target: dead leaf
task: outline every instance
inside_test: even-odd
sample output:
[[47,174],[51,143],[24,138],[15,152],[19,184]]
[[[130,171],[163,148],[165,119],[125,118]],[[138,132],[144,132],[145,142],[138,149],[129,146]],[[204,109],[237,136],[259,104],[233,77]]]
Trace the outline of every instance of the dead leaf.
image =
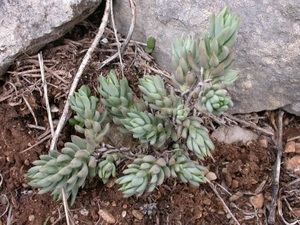
[[264,196],[261,192],[260,194],[250,197],[250,203],[257,209],[261,209],[263,207],[264,201]]
[[116,221],[112,214],[105,210],[100,209],[98,212],[98,213],[102,218],[104,221],[110,224],[112,224],[116,223]]

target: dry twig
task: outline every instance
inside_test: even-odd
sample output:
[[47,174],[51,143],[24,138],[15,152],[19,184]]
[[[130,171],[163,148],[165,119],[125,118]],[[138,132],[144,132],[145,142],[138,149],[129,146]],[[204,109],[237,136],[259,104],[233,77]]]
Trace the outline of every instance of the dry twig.
[[69,214],[68,211],[69,213],[68,205],[64,189],[63,187],[61,192],[62,192],[63,203],[65,214],[67,225],[71,225],[70,220]]
[[50,146],[50,151],[54,150],[56,146],[57,141],[63,127],[64,126],[67,119],[70,105],[70,99],[73,95],[76,89],[82,74],[83,74],[84,70],[86,67],[92,56],[92,54],[97,46],[103,34],[108,22],[108,18],[110,13],[110,2],[113,0],[107,0],[104,15],[97,34],[92,44],[86,53],[78,70],[73,80],[73,82],[70,88],[69,92],[64,108],[53,137]]
[[277,155],[276,160],[274,168],[273,178],[272,191],[272,199],[269,212],[268,223],[271,224],[275,224],[276,210],[276,209],[278,198],[279,185],[280,177],[281,162],[283,147],[282,140],[282,136],[283,128],[282,124],[284,112],[280,111],[278,115],[278,126],[277,124],[278,129],[277,140],[276,139]]
[[268,130],[262,128],[253,123],[249,122],[246,121],[238,118],[226,113],[224,113],[222,114],[230,119],[235,121],[248,127],[250,127],[258,131],[270,136],[274,136],[274,133]]
[[113,7],[113,1],[111,1],[111,6],[110,4],[111,10],[111,17],[113,29],[117,44],[118,53],[119,57],[121,70],[122,76],[123,78],[124,76],[124,67],[122,59],[121,46],[121,44],[119,40],[116,27],[115,22]]
[[239,221],[238,221],[229,208],[218,192],[213,183],[208,180],[207,179],[207,183],[208,183],[210,187],[219,199],[223,205],[225,209],[227,212],[228,213],[229,213],[231,217],[237,225],[240,225]]
[[51,135],[53,138],[54,132],[54,128],[52,119],[51,110],[49,102],[47,87],[47,83],[45,77],[44,65],[42,53],[41,51],[38,55],[39,64],[41,72],[42,84],[44,92],[44,98],[46,106],[46,108],[48,116],[48,120],[50,127]]
[[[129,0],[130,2],[131,11],[132,15],[131,24],[129,28],[129,30],[126,38],[125,41],[124,41],[120,51],[121,51],[121,55],[123,54],[126,48],[130,41],[134,30],[136,18],[136,8],[134,0]],[[119,56],[119,54],[118,52],[116,53],[101,63],[100,68],[102,68],[109,63],[115,59]]]
[[34,121],[36,126],[38,126],[37,118],[36,117],[34,112],[32,108],[27,100],[23,94],[22,97],[25,103],[33,117]]

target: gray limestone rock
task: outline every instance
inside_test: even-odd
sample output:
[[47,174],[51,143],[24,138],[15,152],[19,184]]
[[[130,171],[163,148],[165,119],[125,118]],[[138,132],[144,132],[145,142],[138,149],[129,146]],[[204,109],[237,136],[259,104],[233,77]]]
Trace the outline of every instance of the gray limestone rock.
[[[211,12],[219,12],[226,4],[241,17],[241,27],[236,48],[236,59],[234,67],[240,71],[240,78],[234,87],[230,89],[235,104],[232,113],[244,113],[275,109],[289,105],[289,108],[297,109],[289,111],[300,115],[299,107],[293,107],[300,99],[300,0],[294,0],[225,0],[136,0],[137,10],[137,19],[134,38],[143,41],[149,36],[154,36],[157,41],[157,47],[154,55],[158,63],[165,69],[172,71],[170,56],[171,44],[175,39],[184,35],[203,35],[208,25],[208,18]],[[115,1],[115,8],[117,20],[118,30],[126,34],[131,18],[128,1]]]
[[101,0],[48,0],[44,1],[38,0],[0,0],[0,7],[0,77],[4,74],[9,66],[14,60],[18,56],[23,53],[30,51],[36,51],[48,43],[59,38],[66,32],[72,28],[75,24],[84,19],[94,11],[101,2]]

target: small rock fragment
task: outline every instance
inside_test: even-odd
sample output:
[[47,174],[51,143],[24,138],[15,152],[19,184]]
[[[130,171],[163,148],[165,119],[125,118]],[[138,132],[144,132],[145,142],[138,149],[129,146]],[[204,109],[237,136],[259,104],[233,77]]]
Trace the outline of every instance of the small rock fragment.
[[142,220],[144,216],[143,213],[139,212],[141,211],[136,210],[132,210],[132,215],[139,220]]
[[105,210],[100,209],[98,212],[99,216],[106,222],[110,224],[112,224],[116,223],[116,221],[112,214]]
[[115,183],[115,179],[110,179],[106,184],[105,186],[109,188],[112,188],[113,187]]
[[34,215],[30,215],[28,218],[28,221],[32,222],[33,220],[34,222],[35,216]]
[[258,141],[261,147],[266,148],[268,148],[268,140],[265,136],[261,136],[263,137],[260,137],[259,141]]
[[244,195],[242,194],[244,193],[237,191],[239,192],[237,192],[230,197],[229,200],[230,201],[232,202],[237,200]]
[[123,218],[126,217],[127,213],[126,211],[122,211],[121,215],[122,215]]
[[262,193],[259,194],[251,197],[250,198],[250,203],[257,209],[261,209],[263,207],[264,201],[264,197]]
[[237,180],[233,179],[231,185],[231,187],[235,189],[239,187],[239,182]]
[[217,177],[215,173],[213,172],[209,172],[206,174],[206,178],[210,181],[213,181],[217,179]]
[[293,212],[294,215],[298,218],[300,218],[300,208],[293,208],[292,212]]
[[295,149],[296,153],[300,153],[300,143],[296,143],[295,145]]
[[219,142],[223,142],[227,144],[229,144],[241,142],[245,144],[258,138],[258,135],[253,132],[250,130],[236,126],[232,126],[228,127],[224,126],[221,126],[213,132],[211,136],[211,137],[216,139]]
[[295,156],[291,158],[286,161],[286,169],[294,173],[295,174],[300,175],[300,156],[298,155],[296,156]]
[[80,214],[84,216],[88,216],[89,212],[87,209],[84,208],[80,210]]
[[285,146],[284,152],[287,153],[292,153],[296,151],[296,143],[293,141],[289,141]]

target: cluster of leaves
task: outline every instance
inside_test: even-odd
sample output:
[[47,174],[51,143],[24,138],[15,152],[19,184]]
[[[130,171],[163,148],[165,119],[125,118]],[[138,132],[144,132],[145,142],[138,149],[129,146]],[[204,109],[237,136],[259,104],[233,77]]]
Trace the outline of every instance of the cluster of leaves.
[[[220,114],[233,105],[229,95],[225,88],[236,80],[238,73],[230,68],[233,60],[231,49],[236,39],[239,19],[226,7],[217,15],[211,17],[209,31],[203,39],[187,38],[176,41],[173,47],[173,61],[177,72],[173,74],[171,87],[167,88],[163,79],[157,75],[146,75],[139,80],[139,87],[142,97],[137,99],[131,89],[126,78],[118,79],[117,74],[112,70],[106,77],[100,76],[98,92],[101,96],[101,101],[106,110],[101,114],[97,111],[98,99],[91,95],[89,88],[85,86],[81,87],[71,100],[71,106],[76,114],[72,120],[77,132],[83,134],[84,138],[72,135],[71,142],[67,142],[61,152],[53,151],[48,155],[42,155],[28,172],[28,177],[32,186],[40,188],[42,193],[51,192],[55,198],[61,198],[61,190],[64,189],[73,203],[79,188],[83,187],[88,177],[93,177],[97,174],[105,184],[110,177],[115,177],[117,164],[123,153],[113,154],[105,154],[99,159],[95,158],[94,153],[100,144],[109,127],[109,121],[119,126],[121,131],[129,133],[142,143],[147,143],[161,153],[159,156],[147,155],[139,156],[123,170],[124,175],[117,179],[117,183],[121,185],[120,189],[126,198],[133,195],[139,196],[146,192],[150,192],[163,183],[169,176],[176,177],[185,183],[197,186],[205,181],[206,168],[200,165],[197,160],[192,160],[193,157],[201,160],[210,155],[214,147],[207,130],[203,125],[201,119],[195,115],[194,107],[201,112],[205,110],[211,113]],[[167,149],[167,154],[162,153]]]

